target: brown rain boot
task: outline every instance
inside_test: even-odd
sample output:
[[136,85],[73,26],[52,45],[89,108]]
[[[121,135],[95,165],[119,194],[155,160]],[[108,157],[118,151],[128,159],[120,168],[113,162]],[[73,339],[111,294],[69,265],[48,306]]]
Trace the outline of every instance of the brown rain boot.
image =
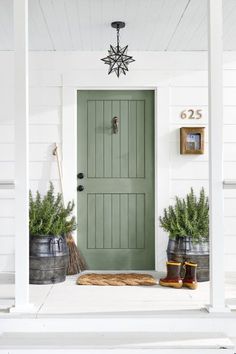
[[182,286],[182,280],[180,276],[181,264],[180,262],[170,261],[169,261],[166,263],[167,267],[167,276],[164,278],[160,279],[159,283],[161,286],[177,288],[181,288]]
[[197,287],[198,286],[197,281],[197,263],[191,262],[185,262],[185,268],[186,270],[185,275],[183,281],[183,286],[187,287],[193,290],[195,290]]

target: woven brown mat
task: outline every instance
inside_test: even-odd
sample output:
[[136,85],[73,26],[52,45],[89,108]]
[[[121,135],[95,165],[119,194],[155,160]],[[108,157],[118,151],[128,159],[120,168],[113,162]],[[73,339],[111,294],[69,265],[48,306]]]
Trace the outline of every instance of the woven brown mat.
[[147,274],[129,273],[108,274],[104,274],[88,273],[89,274],[84,274],[80,276],[77,280],[77,285],[86,285],[109,286],[150,286],[155,285],[158,283],[157,282],[153,276]]

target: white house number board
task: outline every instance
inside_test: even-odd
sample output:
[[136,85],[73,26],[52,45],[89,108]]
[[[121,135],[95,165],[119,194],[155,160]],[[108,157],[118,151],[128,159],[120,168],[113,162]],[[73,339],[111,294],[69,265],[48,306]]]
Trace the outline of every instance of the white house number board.
[[202,109],[187,109],[180,112],[180,118],[183,119],[190,119],[188,120],[193,119],[198,120],[202,118]]

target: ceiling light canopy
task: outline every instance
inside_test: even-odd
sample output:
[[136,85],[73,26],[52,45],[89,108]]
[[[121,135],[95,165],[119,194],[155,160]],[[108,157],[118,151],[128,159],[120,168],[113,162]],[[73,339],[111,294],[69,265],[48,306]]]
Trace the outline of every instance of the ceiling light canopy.
[[111,23],[111,26],[117,30],[117,42],[116,46],[114,46],[110,45],[110,49],[108,51],[108,56],[104,58],[100,59],[106,64],[110,66],[109,67],[108,74],[110,74],[114,71],[118,78],[119,76],[120,78],[120,73],[126,75],[126,72],[128,72],[128,66],[130,63],[135,61],[132,56],[127,55],[128,49],[128,45],[122,48],[120,45],[120,29],[125,27],[125,23],[120,21],[116,21]]

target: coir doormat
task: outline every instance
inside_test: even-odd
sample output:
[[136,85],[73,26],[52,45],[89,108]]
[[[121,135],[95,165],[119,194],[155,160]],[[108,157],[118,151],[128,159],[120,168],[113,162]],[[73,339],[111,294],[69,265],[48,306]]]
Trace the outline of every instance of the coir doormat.
[[130,273],[105,274],[87,273],[89,274],[84,274],[80,276],[77,280],[77,284],[80,285],[86,285],[107,286],[150,286],[155,285],[158,283],[157,282],[153,276],[148,274]]

